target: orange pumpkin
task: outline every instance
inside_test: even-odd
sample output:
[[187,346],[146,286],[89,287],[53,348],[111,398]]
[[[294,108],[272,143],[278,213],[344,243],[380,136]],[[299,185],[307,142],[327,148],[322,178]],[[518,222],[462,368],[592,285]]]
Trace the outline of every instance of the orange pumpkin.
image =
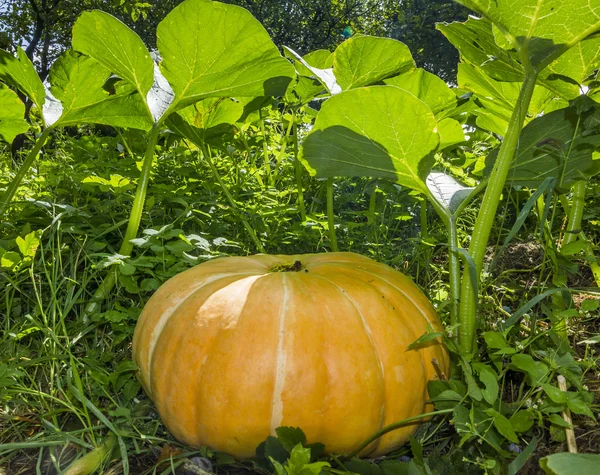
[[[379,429],[391,423],[427,412],[427,381],[436,377],[433,358],[447,375],[449,362],[447,352],[438,340],[423,348],[406,350],[430,326],[439,331],[442,326],[426,297],[409,278],[387,266],[351,252],[302,255],[262,255],[220,258],[201,264],[170,279],[149,300],[138,321],[133,340],[133,357],[139,368],[140,379],[167,427],[177,439],[191,446],[206,445],[239,458],[252,457],[258,444],[280,426],[296,426],[303,429],[309,442],[323,442],[328,452],[348,453]],[[415,429],[414,424],[389,433],[363,451],[362,455],[380,456],[404,444]]]

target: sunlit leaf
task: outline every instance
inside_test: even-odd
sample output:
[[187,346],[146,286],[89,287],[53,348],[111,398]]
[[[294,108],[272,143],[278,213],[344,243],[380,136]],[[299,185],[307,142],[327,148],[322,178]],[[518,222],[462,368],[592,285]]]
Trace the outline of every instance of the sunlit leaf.
[[110,72],[131,83],[144,99],[154,82],[153,63],[151,56],[140,37],[119,20],[108,14],[100,11],[85,11],[78,19],[73,28],[73,49],[91,57],[105,66]]
[[371,85],[382,80],[402,73],[414,68],[415,64],[409,49],[405,44],[394,39],[368,36],[357,36],[345,41],[336,48],[334,55],[333,71],[342,90]]
[[[592,176],[600,172],[600,160],[593,160],[593,151],[600,149],[600,129],[596,129],[593,133],[587,133],[582,124],[586,117],[593,112],[589,111],[579,117],[575,106],[555,111],[535,119],[524,128],[520,136],[517,154],[508,174],[508,179],[510,183],[531,187],[539,187],[547,177],[554,177],[557,181],[557,185],[561,188],[568,188],[575,182]],[[496,156],[495,152],[489,155],[486,165],[486,173],[490,173]]]
[[204,98],[211,97],[262,96],[283,95],[295,72],[293,66],[283,58],[263,27],[247,10],[236,6],[202,0],[187,0],[172,10],[159,25],[157,31],[157,41],[162,60],[160,68],[175,92],[175,101],[178,107],[183,107]]
[[600,29],[600,3],[587,0],[493,0],[456,0],[461,4],[490,19],[504,33],[515,48],[526,51],[530,62],[534,67],[542,65],[554,58],[589,35]]
[[17,58],[5,50],[0,50],[0,80],[14,87],[34,102],[38,109],[41,111],[44,103],[45,93],[44,87],[32,63],[25,53],[19,46],[17,49]]
[[11,143],[17,135],[24,133],[29,129],[29,125],[24,119],[25,111],[25,107],[23,103],[19,98],[15,92],[0,83],[0,104],[3,104],[0,108],[0,139],[6,142]]
[[80,54],[68,49],[52,66],[49,77],[52,85],[50,90],[55,99],[60,101],[62,111],[55,125],[64,126],[85,123],[96,123],[128,128],[149,129],[152,125],[141,97],[136,91],[128,92],[124,90],[120,93],[111,94],[103,88],[110,72],[107,68],[92,58]]
[[341,86],[338,84],[337,79],[333,71],[333,68],[320,68],[312,65],[295,51],[288,47],[284,46],[284,48],[295,60],[299,65],[303,66],[305,70],[307,70],[326,87],[330,94],[334,95],[340,93],[342,90]]
[[334,96],[324,103],[312,130],[303,143],[301,158],[311,173],[324,177],[345,176],[368,176],[386,178],[413,189],[426,191],[424,180],[433,164],[433,153],[440,141],[435,129],[437,123],[430,109],[413,95],[394,86],[375,86],[347,91]]
[[170,116],[167,123],[171,130],[189,139],[194,143],[199,144],[207,141],[214,137],[217,138],[230,130],[229,126],[235,123],[239,119],[243,112],[244,108],[240,102],[234,101],[228,98],[208,98],[178,111]]
[[445,112],[455,106],[457,101],[456,95],[444,81],[435,75],[420,68],[418,68],[384,80],[385,84],[396,86],[413,94],[428,105],[434,114],[439,119],[443,118]]
[[[459,64],[457,79],[460,87],[474,93],[481,106],[473,111],[477,117],[477,125],[483,129],[496,133],[501,136],[505,135],[510,117],[514,106],[519,96],[521,84],[517,82],[508,82],[498,81],[484,74],[481,69],[468,64]],[[528,120],[533,119],[544,110],[545,106],[552,98],[552,93],[540,86],[536,86],[529,107]]]

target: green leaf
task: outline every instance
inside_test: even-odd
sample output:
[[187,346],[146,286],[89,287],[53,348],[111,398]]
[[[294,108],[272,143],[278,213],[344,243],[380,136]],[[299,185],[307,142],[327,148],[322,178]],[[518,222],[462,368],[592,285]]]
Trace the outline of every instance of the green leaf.
[[567,393],[554,386],[550,384],[542,384],[544,391],[553,402],[561,404],[565,404],[567,401]]
[[507,37],[513,47],[526,53],[531,64],[535,67],[543,66],[580,41],[600,28],[600,3],[583,0],[566,1],[562,0],[457,0],[461,4],[490,19]]
[[514,443],[518,443],[518,438],[509,420],[503,415],[497,411],[491,408],[484,411],[491,416],[495,427],[502,436],[508,440]]
[[540,459],[540,466],[547,475],[570,475],[575,474],[582,475],[593,474],[597,473],[600,462],[600,455],[595,454],[556,453]]
[[600,301],[596,299],[586,299],[581,302],[580,306],[583,311],[587,312],[591,312],[595,311],[599,308],[600,304]]
[[25,111],[25,107],[23,103],[19,98],[16,93],[0,83],[0,103],[2,106],[0,109],[0,140],[11,143],[17,135],[27,132],[29,125],[24,119]]
[[370,85],[392,76],[400,74],[414,68],[415,64],[409,49],[405,44],[394,39],[368,36],[357,36],[341,43],[334,52],[333,70],[338,83],[344,90]]
[[113,16],[98,10],[84,12],[77,20],[73,28],[73,49],[89,56],[105,66],[109,71],[132,84],[145,101],[146,96],[154,82],[154,68],[153,61],[146,47],[140,37],[128,27]]
[[9,251],[2,254],[0,260],[0,267],[7,269],[12,269],[21,262],[21,256],[17,253],[13,251]]
[[488,331],[483,334],[485,342],[490,349],[500,349],[509,347],[504,336],[501,332],[496,332]]
[[545,364],[533,360],[531,356],[527,354],[516,354],[511,356],[511,364],[517,369],[527,374],[529,379],[529,384],[532,386],[536,386],[549,374],[549,369]]
[[126,291],[132,293],[136,294],[140,292],[136,279],[133,277],[128,275],[120,274],[118,279],[120,284],[124,287]]
[[581,85],[586,84],[586,80],[590,78],[600,62],[600,37],[593,37],[580,42],[574,46],[543,70],[540,75],[541,82],[549,89],[557,93],[562,97],[568,100],[575,99],[580,93]]
[[463,370],[463,374],[467,383],[468,393],[471,398],[477,401],[481,401],[483,399],[483,395],[473,375],[472,369],[468,361],[463,357],[461,357],[461,362],[460,364]]
[[[495,80],[513,82],[523,80],[523,70],[518,54],[514,51],[507,50],[497,44],[499,36],[493,33],[499,30],[493,27],[487,18],[471,18],[464,23],[438,24],[437,28],[459,49],[463,58],[469,63],[478,67]],[[568,100],[576,98],[580,93],[580,85],[585,83],[590,74],[597,66],[597,57],[598,51],[597,44],[598,38],[588,38],[572,47],[542,71],[538,77],[538,82],[554,93]]]
[[16,88],[34,102],[40,112],[45,102],[45,89],[33,65],[22,48],[18,47],[16,59],[12,54],[0,49],[0,80]]
[[287,427],[283,426],[275,429],[276,434],[279,441],[286,450],[291,453],[294,447],[299,444],[304,445],[306,444],[306,437],[304,433],[301,428],[295,427]]
[[561,417],[557,414],[548,414],[548,419],[551,423],[560,427],[567,428],[572,428],[572,425],[568,423]]
[[52,120],[47,119],[48,123],[57,126],[66,126],[85,123],[95,123],[127,128],[135,128],[145,130],[151,129],[152,123],[147,113],[142,97],[136,93],[123,88],[118,88],[119,94],[111,94],[103,88],[110,74],[110,70],[90,57],[84,56],[72,50],[68,50],[59,57],[50,70],[49,78],[52,85],[50,89],[54,97],[61,102],[57,117]]
[[304,448],[300,443],[295,446],[291,449],[290,457],[286,466],[289,475],[300,473],[300,472],[305,465],[310,463],[310,449]]
[[486,388],[481,391],[484,399],[492,406],[497,399],[499,393],[498,376],[492,368],[482,363],[473,363],[473,369],[479,374],[479,378]]
[[[461,63],[458,67],[457,81],[460,87],[474,93],[481,106],[474,111],[477,118],[477,126],[504,136],[515,104],[518,99],[521,86],[521,82],[512,82],[498,81],[484,74],[483,69],[467,64]],[[542,112],[545,106],[552,97],[551,93],[541,86],[536,86],[528,110],[529,121]]]
[[[315,50],[308,53],[302,57],[304,61],[313,67],[321,69],[333,68],[334,54],[328,50],[322,49]],[[313,77],[313,72],[297,60],[294,65],[299,75],[309,77]],[[287,57],[288,49],[284,49],[284,53]],[[292,55],[290,59],[294,59],[296,57]]]
[[33,258],[40,244],[41,231],[34,231],[29,233],[23,238],[19,236],[16,239],[16,243],[21,253],[24,257]]
[[595,421],[595,417],[588,404],[584,401],[578,397],[580,395],[571,393],[566,393],[568,398],[567,402],[567,406],[572,412],[576,414],[585,415]]
[[451,118],[444,118],[438,122],[437,131],[440,137],[440,142],[438,150],[442,150],[451,148],[466,141],[462,126],[459,122]]
[[125,275],[127,276],[135,274],[136,270],[136,268],[134,265],[126,263],[121,263],[119,266],[119,270],[121,275]]
[[239,102],[226,98],[209,98],[182,109],[176,113],[170,115],[167,121],[169,128],[175,132],[187,138],[199,146],[204,142],[216,140],[222,138],[224,134],[230,131],[231,127],[240,117],[244,110],[244,106]]
[[454,214],[462,203],[469,197],[474,188],[470,187],[466,187],[457,182],[452,176],[439,172],[431,172],[427,177],[426,184],[432,194],[436,199],[450,214]]
[[576,240],[564,245],[560,249],[560,254],[564,256],[572,256],[586,249],[589,245],[588,241],[580,239]]
[[202,0],[187,0],[172,10],[157,27],[157,44],[162,57],[161,70],[175,92],[174,107],[183,107],[206,97],[265,96],[282,96],[295,73],[294,67],[282,57],[263,26],[246,10],[236,6]]
[[520,433],[526,432],[533,426],[534,420],[533,416],[529,411],[525,410],[521,410],[516,412],[511,416],[509,420],[515,432]]
[[421,348],[428,346],[428,343],[439,338],[445,334],[442,332],[434,332],[431,326],[428,323],[427,328],[426,333],[425,333],[419,337],[412,343],[407,347],[407,351],[413,350]]
[[424,180],[433,162],[433,153],[440,140],[434,130],[437,124],[431,110],[421,101],[409,93],[393,86],[376,86],[342,92],[325,102],[310,133],[304,140],[300,158],[312,174],[324,177],[347,176],[366,176],[386,178],[413,189],[426,191]]
[[[540,186],[547,177],[555,177],[560,189],[568,188],[577,181],[586,179],[600,172],[600,160],[593,160],[593,153],[600,145],[600,131],[586,132],[581,123],[594,112],[595,108],[578,116],[576,105],[571,107],[551,112],[535,119],[524,128],[519,139],[519,146],[517,155],[510,168],[507,179],[509,183],[535,188]],[[490,174],[497,154],[493,153],[488,156],[485,173]]]
[[426,71],[421,68],[417,68],[397,76],[383,80],[385,84],[396,86],[411,93],[428,105],[438,120],[441,119],[456,105],[457,99],[456,95],[444,81],[435,75]]
[[497,44],[492,29],[492,24],[488,19],[471,17],[465,22],[456,22],[449,24],[442,23],[435,25],[459,51],[464,61],[481,69],[488,75],[496,80],[514,82],[523,80],[523,69],[519,63],[517,55],[506,50]]

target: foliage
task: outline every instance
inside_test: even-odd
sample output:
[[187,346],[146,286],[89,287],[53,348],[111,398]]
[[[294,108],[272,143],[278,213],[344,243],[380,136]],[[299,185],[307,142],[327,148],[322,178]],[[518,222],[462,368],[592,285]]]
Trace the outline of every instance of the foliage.
[[[424,424],[410,446],[377,463],[331,457],[324,466],[302,438],[278,445],[271,439],[259,470],[284,472],[425,473],[514,473],[548,452],[564,450],[565,411],[573,413],[575,430],[594,420],[598,407],[589,389],[597,369],[598,232],[598,43],[599,11],[586,1],[498,2],[462,1],[480,17],[437,26],[460,53],[457,81],[440,71],[441,79],[415,65],[437,70],[429,60],[438,41],[405,24],[428,24],[436,10],[463,15],[445,2],[403,2],[380,3],[385,12],[375,17],[362,8],[375,8],[376,2],[324,2],[307,15],[283,2],[250,2],[254,13],[275,37],[273,42],[255,19],[237,7],[193,0],[172,11],[171,1],[149,8],[142,2],[55,2],[12,2],[0,15],[7,51],[0,54],[1,139],[7,143],[25,132],[27,153],[13,162],[1,144],[0,297],[4,331],[0,343],[0,396],[6,407],[0,453],[11,474],[23,465],[65,470],[74,459],[117,437],[112,459],[102,461],[106,469],[119,465],[125,473],[142,473],[153,465],[168,473],[187,456],[209,456],[219,465],[233,461],[206,448],[194,454],[179,453],[158,461],[152,449],[173,443],[140,390],[128,349],[139,310],[159,284],[190,266],[221,255],[318,252],[335,249],[352,250],[405,270],[427,291],[447,325],[447,342],[455,358],[452,372],[429,386],[437,417]],[[200,28],[180,28],[179,23],[202,9],[213,28],[223,20],[224,35],[204,36]],[[396,31],[409,48],[394,40],[351,35],[346,26],[358,34]],[[37,55],[16,48],[19,38],[33,39],[38,34]],[[552,468],[572,456],[557,454],[541,460],[542,468]],[[99,11],[78,14],[89,7],[118,14],[140,34]],[[553,384],[557,374],[567,378],[567,392]],[[285,8],[289,15],[278,19],[268,7]],[[276,48],[280,41],[291,47],[283,59]],[[72,49],[63,53],[77,17]],[[51,97],[36,72],[47,73]],[[22,97],[28,97],[31,111],[26,121]],[[149,56],[156,43],[163,59]],[[308,52],[308,44],[333,49]],[[431,334],[425,333],[414,344],[426,344]],[[43,15],[31,9],[33,4],[49,10]],[[220,47],[203,50],[212,41]]]

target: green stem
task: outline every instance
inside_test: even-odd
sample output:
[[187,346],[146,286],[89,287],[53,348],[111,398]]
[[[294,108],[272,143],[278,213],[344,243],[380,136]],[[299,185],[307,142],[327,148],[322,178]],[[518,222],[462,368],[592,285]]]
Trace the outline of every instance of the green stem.
[[230,204],[231,208],[239,219],[241,220],[244,227],[250,236],[259,252],[266,253],[265,248],[252,227],[245,218],[237,206],[235,200],[227,187],[223,181],[213,161],[210,153],[205,144],[201,143],[201,147],[202,153],[210,168],[213,174]]
[[10,183],[0,201],[0,216],[4,216],[4,212],[14,196],[24,177],[35,160],[46,141],[52,129],[50,128],[46,128],[36,141],[34,146],[25,159],[14,178]]
[[585,203],[586,181],[577,181],[573,187],[572,203],[570,207],[567,226],[562,245],[562,247],[576,240],[581,230],[581,227]]
[[452,413],[454,409],[443,409],[411,417],[391,424],[383,428],[370,437],[365,441],[356,449],[346,456],[345,459],[350,459],[356,456],[369,445],[379,438],[392,431],[403,427],[411,423],[433,416]]
[[585,254],[589,261],[590,268],[592,271],[596,285],[600,287],[600,266],[595,256],[592,243],[587,238],[581,227],[583,216],[583,212],[585,204],[586,181],[579,181],[573,187],[572,205],[568,207],[568,202],[562,202],[569,217],[566,232],[562,244],[563,246],[576,240],[577,237],[587,243],[587,245],[584,250]]
[[[481,274],[487,244],[505,182],[518,145],[520,135],[536,82],[537,74],[533,69],[527,69],[517,103],[509,122],[507,131],[497,157],[477,218],[473,232],[469,251],[475,263],[478,279]],[[460,295],[459,318],[459,346],[462,352],[466,356],[472,355],[475,349],[476,323],[476,305],[478,297],[474,292],[469,273],[468,265],[464,269]]]
[[375,217],[377,201],[377,187],[374,187],[369,199],[368,220],[368,224],[370,225],[374,225],[375,223]]
[[[460,288],[461,276],[460,257],[458,251],[459,246],[456,222],[457,211],[453,215],[443,207],[429,190],[425,188],[424,192],[438,215],[441,219],[445,226],[448,234],[449,262],[450,309],[451,326],[455,326],[459,324],[459,318]],[[468,269],[466,265],[467,278],[469,278]],[[425,201],[424,206],[427,206]]]
[[335,225],[333,205],[333,178],[327,178],[327,205],[328,227],[328,231],[331,245],[333,252],[338,252],[338,247],[336,235],[335,230]]
[[[285,156],[288,141],[292,132],[293,128],[296,118],[296,111],[294,108],[292,111],[292,118],[289,122],[281,145],[281,149],[277,161],[278,165],[281,163]],[[278,166],[275,170],[274,175],[273,182],[276,183],[278,178],[279,174],[280,167]],[[283,113],[281,119],[283,123],[284,118]]]
[[260,125],[263,138],[263,152],[265,172],[265,182],[267,186],[271,186],[271,169],[269,156],[268,149],[267,138],[265,130],[264,121],[262,114],[262,108],[259,112],[260,116]]
[[[141,220],[148,185],[153,162],[155,148],[157,143],[160,130],[159,126],[155,125],[150,133],[146,150],[144,155],[142,168],[140,177],[138,181],[136,192],[125,235],[119,250],[119,254],[129,256],[133,249],[133,245],[130,241],[136,237]],[[84,318],[90,315],[97,310],[100,301],[104,300],[108,295],[116,283],[118,275],[117,269],[113,266],[100,285],[95,292],[91,302],[87,306],[84,313]]]
[[[450,300],[450,308],[451,326],[457,326],[459,323],[459,310],[461,291],[461,275],[460,258],[457,250],[459,246],[458,241],[458,236],[456,223],[456,219],[453,215],[450,219],[447,225],[449,233],[448,241],[449,249],[449,270]],[[468,266],[465,266],[465,271],[468,272]]]
[[296,119],[296,115],[294,110],[293,119],[294,155],[295,174],[297,193],[297,201],[300,212],[302,222],[306,222],[306,212],[304,200],[303,196],[302,179],[302,172],[303,166],[299,159],[298,147],[298,139]]
[[110,434],[103,443],[80,458],[78,459],[69,466],[64,473],[64,475],[89,475],[96,471],[101,465],[110,455],[117,442],[117,438],[114,434]]

